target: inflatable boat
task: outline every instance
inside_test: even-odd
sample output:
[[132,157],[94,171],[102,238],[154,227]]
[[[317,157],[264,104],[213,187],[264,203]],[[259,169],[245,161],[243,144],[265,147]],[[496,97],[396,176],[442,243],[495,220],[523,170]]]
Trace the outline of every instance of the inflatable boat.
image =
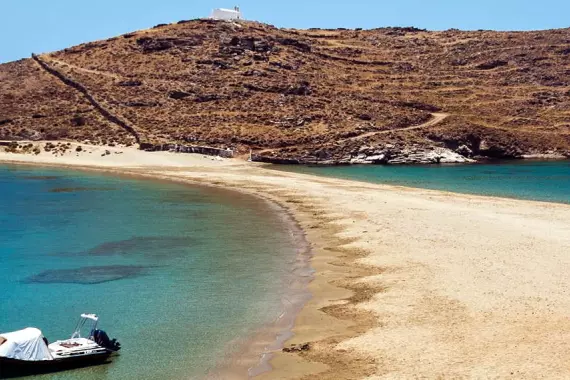
[[[30,328],[10,333],[0,334],[0,378],[13,378],[32,375],[50,373],[108,363],[111,356],[120,350],[120,345],[115,339],[111,340],[104,331],[97,329],[99,318],[94,314],[82,314],[73,334],[70,339],[57,341],[50,344],[38,328]],[[81,331],[87,324],[92,325],[86,337],[81,337]]]

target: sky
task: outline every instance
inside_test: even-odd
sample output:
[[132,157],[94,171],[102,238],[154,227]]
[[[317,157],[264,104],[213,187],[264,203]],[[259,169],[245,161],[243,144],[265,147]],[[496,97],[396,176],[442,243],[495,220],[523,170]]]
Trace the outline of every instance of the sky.
[[58,50],[85,42],[108,38],[132,31],[151,27],[157,24],[208,16],[213,8],[231,8],[238,4],[247,19],[268,23],[280,27],[305,28],[317,27],[324,28],[372,28],[390,26],[412,26],[434,30],[456,28],[464,30],[491,29],[498,30],[532,30],[570,27],[570,0],[364,0],[283,0],[279,2],[267,0],[47,0],[0,0],[0,62],[6,62],[30,56],[31,53],[42,53]]

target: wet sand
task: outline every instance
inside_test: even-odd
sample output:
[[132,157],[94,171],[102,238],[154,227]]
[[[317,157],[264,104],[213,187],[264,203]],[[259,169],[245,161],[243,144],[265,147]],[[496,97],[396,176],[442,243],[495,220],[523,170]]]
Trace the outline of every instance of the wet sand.
[[[307,349],[290,353],[276,352],[271,360],[272,371],[259,375],[260,379],[276,379],[501,378],[570,378],[570,372],[570,275],[570,206],[565,205],[476,196],[364,183],[268,170],[258,165],[236,160],[214,160],[200,156],[142,152],[132,149],[94,147],[80,153],[73,152],[58,158],[46,153],[35,156],[0,153],[0,161],[68,166],[217,186],[253,194],[275,202],[288,210],[305,232],[314,254],[312,265],[316,272],[309,289],[313,297],[298,314],[293,331],[294,335],[285,345],[310,343]],[[111,155],[101,156],[105,149],[111,150]]]

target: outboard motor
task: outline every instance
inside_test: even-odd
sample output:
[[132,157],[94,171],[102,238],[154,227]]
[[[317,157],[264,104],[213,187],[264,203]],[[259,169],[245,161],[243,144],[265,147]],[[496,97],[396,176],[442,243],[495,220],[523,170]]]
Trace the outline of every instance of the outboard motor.
[[99,345],[109,350],[114,351],[118,351],[122,348],[121,347],[120,343],[115,339],[111,340],[105,332],[101,330],[94,330],[92,334],[93,338],[94,341]]

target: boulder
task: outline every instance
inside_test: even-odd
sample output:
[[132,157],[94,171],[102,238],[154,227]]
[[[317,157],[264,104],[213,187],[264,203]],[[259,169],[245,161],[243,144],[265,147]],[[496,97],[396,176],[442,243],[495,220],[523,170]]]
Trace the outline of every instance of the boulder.
[[222,99],[222,97],[218,95],[214,94],[206,94],[204,95],[197,95],[194,100],[199,103],[203,102],[207,102],[214,101]]
[[286,95],[290,95],[307,96],[312,94],[312,89],[309,82],[303,81],[298,84],[294,85],[282,86],[271,86],[265,87],[247,83],[242,86],[247,89],[251,91],[255,91],[271,93],[278,93]]
[[291,46],[295,48],[300,51],[308,53],[312,50],[310,45],[309,44],[296,39],[288,38],[278,38],[277,41],[279,44],[287,46]]
[[142,85],[143,83],[139,80],[125,80],[127,81],[122,81],[116,84],[119,86],[124,87],[137,87]]
[[262,54],[255,54],[254,53],[253,58],[254,61],[263,62],[265,61],[266,63],[269,59],[270,58],[266,55]]
[[79,115],[74,117],[71,120],[71,124],[75,127],[80,127],[86,125],[86,119],[82,116]]
[[445,148],[440,148],[435,150],[433,156],[438,163],[468,163],[474,161],[467,158],[462,155]]
[[305,344],[293,345],[289,347],[283,348],[283,352],[290,353],[294,353],[299,352],[308,351],[312,348],[311,347],[310,343],[303,343]]
[[474,161],[446,148],[438,148],[434,149],[426,148],[406,148],[399,151],[393,151],[390,156],[384,159],[382,163],[386,163],[394,165],[417,164],[430,164],[453,163],[469,163]]
[[123,103],[125,106],[130,107],[155,107],[160,106],[160,104],[156,102],[145,102],[137,101],[133,101],[131,102],[127,102]]
[[466,145],[461,145],[454,151],[457,153],[465,157],[470,157],[473,155],[473,151]]
[[288,95],[296,95],[305,96],[310,95],[312,94],[312,90],[310,86],[309,82],[304,81],[297,84],[299,85],[289,87],[284,93]]
[[377,154],[379,155],[374,155],[366,157],[365,160],[365,161],[376,164],[385,163],[387,158],[386,154]]
[[220,60],[199,60],[195,62],[199,65],[211,65],[218,68],[223,69],[229,69],[232,67],[230,63]]
[[144,53],[150,53],[162,51],[170,49],[174,47],[174,44],[170,41],[163,39],[156,39],[149,37],[142,37],[136,40],[137,43],[141,48]]
[[491,70],[500,67],[507,66],[508,62],[507,61],[499,60],[494,60],[488,62],[482,63],[476,66],[475,68],[479,70]]
[[257,52],[268,52],[272,50],[273,46],[272,44],[267,41],[263,40],[254,40],[253,47],[254,47],[253,50]]
[[251,76],[266,77],[269,75],[267,73],[262,71],[253,69],[254,70],[248,70],[246,71],[241,75],[249,77]]
[[286,63],[280,62],[269,62],[270,65],[281,68],[287,70],[294,70],[295,68],[295,67]]
[[434,105],[429,104],[420,102],[418,101],[413,101],[409,102],[399,101],[401,102],[397,102],[393,105],[421,110],[431,112],[436,112],[441,111],[441,108]]
[[168,96],[169,96],[169,98],[178,100],[186,98],[193,95],[194,94],[183,91],[171,91]]
[[272,51],[274,45],[271,41],[250,36],[246,36],[242,37],[235,36],[230,39],[221,41],[219,51],[223,54],[243,54],[247,51],[262,53],[267,53]]

